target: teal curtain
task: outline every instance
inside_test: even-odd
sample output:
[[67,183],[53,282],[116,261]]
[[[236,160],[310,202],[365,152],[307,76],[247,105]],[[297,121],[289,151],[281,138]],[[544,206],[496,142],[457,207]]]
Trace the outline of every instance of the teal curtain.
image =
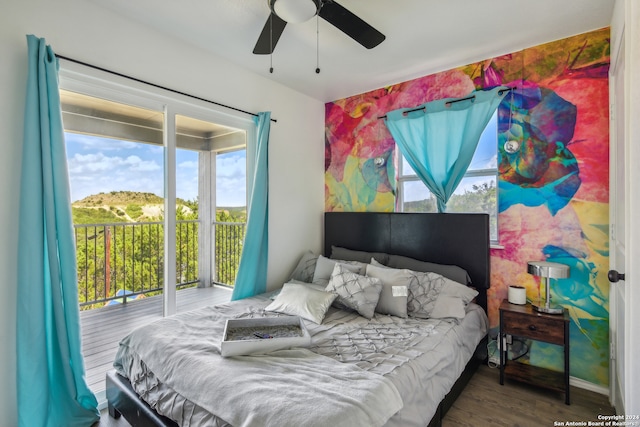
[[510,89],[505,87],[497,87],[487,91],[475,91],[467,97],[459,99],[448,98],[427,103],[416,108],[395,110],[388,113],[385,122],[396,143],[409,164],[437,199],[438,211],[443,213],[446,209],[446,204],[465,174],[471,162],[482,132],[504,96]]
[[257,137],[255,155],[255,163],[245,238],[237,275],[231,299],[236,300],[246,298],[266,291],[266,287],[268,256],[268,194],[269,190],[268,177],[268,152],[270,125],[270,112],[261,112],[254,120],[257,127]]
[[76,263],[63,127],[58,85],[58,62],[53,51],[44,41],[29,34],[28,39],[28,67],[22,165],[18,257],[17,312],[16,327],[18,420],[21,427],[60,426],[89,426],[99,418],[96,399],[86,384],[81,348]]

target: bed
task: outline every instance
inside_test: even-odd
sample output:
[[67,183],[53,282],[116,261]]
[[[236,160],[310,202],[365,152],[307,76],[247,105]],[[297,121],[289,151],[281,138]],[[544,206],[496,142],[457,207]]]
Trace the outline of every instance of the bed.
[[[351,416],[368,416],[375,420],[366,423],[391,427],[407,425],[437,426],[486,355],[486,292],[489,286],[489,218],[482,214],[325,213],[323,263],[332,258],[343,259],[344,254],[374,254],[393,255],[396,261],[428,262],[443,266],[455,265],[467,275],[467,284],[477,291],[474,301],[465,305],[463,316],[456,319],[445,317],[427,319],[376,314],[369,320],[353,310],[330,308],[321,323],[306,322],[312,337],[311,347],[304,349],[284,350],[267,355],[224,359],[207,353],[199,359],[195,356],[199,344],[222,334],[223,319],[266,315],[264,309],[278,300],[278,296],[265,295],[175,316],[135,337],[126,338],[124,347],[134,348],[119,355],[118,370],[107,373],[107,395],[109,414],[115,417],[122,415],[134,426],[174,426],[179,424],[159,413],[179,419],[182,425],[279,425],[295,415],[278,406],[286,397],[289,408],[299,403],[310,418],[314,410],[322,415],[316,415],[304,425],[338,425]],[[236,363],[234,359],[243,359],[245,374],[225,379],[229,363]],[[323,394],[301,397],[307,390],[295,388],[296,382],[311,384]],[[264,372],[251,371],[269,366],[268,373],[279,373],[258,381],[260,388],[244,377],[263,378]],[[186,356],[181,368],[169,374],[163,371],[178,364],[173,355]],[[185,337],[187,331],[196,330],[190,339],[173,339],[166,337],[174,328],[176,336]],[[158,361],[145,360],[145,352],[163,355]],[[252,414],[267,410],[265,406],[277,414],[266,413],[251,421]],[[197,349],[185,351],[181,346],[191,340]],[[320,381],[324,372],[331,372],[337,379]],[[184,367],[207,366],[201,373]],[[248,412],[236,414],[234,406],[242,407]],[[347,384],[358,384],[358,390],[347,390]],[[167,351],[152,351],[153,344]],[[246,391],[235,395],[231,393],[244,387]],[[282,379],[283,390],[275,388]],[[304,398],[317,403],[310,406]],[[195,384],[195,391],[185,389]],[[455,350],[444,350],[448,344]]]

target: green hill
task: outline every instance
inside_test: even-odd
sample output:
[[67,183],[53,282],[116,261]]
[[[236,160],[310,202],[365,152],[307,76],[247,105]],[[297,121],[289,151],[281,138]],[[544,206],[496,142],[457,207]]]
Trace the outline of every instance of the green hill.
[[[164,199],[152,193],[127,191],[115,191],[108,193],[102,193],[91,195],[72,203],[72,212],[74,224],[98,224],[122,222],[142,222],[161,221],[164,216]],[[218,207],[217,212],[220,220],[234,222],[246,222],[246,207]],[[177,198],[178,219],[198,219],[198,201],[187,201]]]
[[120,206],[125,206],[131,204],[143,205],[148,204],[163,204],[163,198],[152,193],[144,192],[120,191],[113,191],[109,193],[100,193],[95,195],[91,195],[73,203],[72,206],[79,207],[95,207],[107,205]]

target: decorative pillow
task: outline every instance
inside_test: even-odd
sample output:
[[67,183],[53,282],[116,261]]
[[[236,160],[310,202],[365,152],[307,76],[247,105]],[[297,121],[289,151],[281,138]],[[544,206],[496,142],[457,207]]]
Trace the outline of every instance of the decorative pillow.
[[380,279],[360,275],[348,270],[344,264],[337,263],[334,268],[328,285],[325,291],[335,293],[337,296],[335,302],[343,306],[356,310],[359,314],[368,319],[373,317],[380,295],[383,285]]
[[391,268],[379,262],[373,257],[370,260],[369,264],[373,265],[373,266],[385,268]]
[[409,287],[408,310],[409,314],[414,317],[425,318],[434,317],[433,312],[436,306],[440,303],[440,299],[444,297],[446,302],[450,298],[455,298],[460,300],[464,307],[478,295],[477,291],[464,285],[460,284],[438,274],[430,272],[425,273],[412,271],[413,278]]
[[447,296],[457,297],[461,299],[466,307],[470,303],[479,294],[478,291],[470,287],[444,277],[445,285],[441,293]]
[[[406,269],[398,269],[377,265],[373,263],[367,266],[367,275],[382,279],[385,286],[381,295],[377,311],[402,316],[401,303],[396,304],[393,309],[380,303],[394,298],[385,293],[386,287],[390,284],[397,286],[406,286],[408,293],[406,301],[406,313],[403,317],[410,316],[420,318],[428,318],[433,317],[433,311],[440,302],[440,298],[445,297],[444,300],[457,308],[457,302],[449,302],[450,298],[456,298],[463,304],[463,308],[478,295],[477,291],[447,278],[439,274],[431,272],[419,272]],[[435,314],[447,312],[445,308]],[[446,318],[455,316],[442,316]],[[455,313],[460,314],[458,309]]]
[[361,275],[364,275],[366,268],[366,264],[356,261],[333,260],[320,255],[318,258],[312,281],[314,283],[321,283],[328,284],[336,263],[340,263],[346,265],[346,269]]
[[[319,290],[324,292],[325,290],[323,289],[327,286],[325,285],[317,284],[295,280],[290,280],[285,283],[290,283],[301,284],[314,289]],[[278,295],[282,289],[282,287],[274,291],[271,291],[270,294],[269,299],[274,300]]]
[[369,263],[372,258],[376,259],[376,261],[385,264],[388,260],[389,256],[384,253],[353,250],[335,246],[331,246],[332,250],[330,258],[333,259],[357,261],[365,263]]
[[465,307],[463,301],[457,297],[447,296],[440,294],[434,307],[430,314],[430,318],[453,318],[461,320],[466,316]]
[[317,324],[321,324],[329,308],[337,296],[335,294],[315,289],[307,285],[292,283],[285,283],[282,288],[279,294],[265,309],[265,311],[277,312],[301,317]]
[[409,286],[412,280],[413,276],[411,271],[395,269],[369,264],[366,270],[367,276],[377,278],[381,280],[383,284],[383,288],[381,292],[376,311],[383,314],[390,314],[399,317],[406,318],[408,314],[408,306]]
[[316,255],[310,251],[306,251],[300,258],[296,266],[290,276],[288,280],[297,280],[308,283],[312,282],[314,273],[315,272],[318,255]]
[[433,272],[465,285],[471,283],[471,281],[467,271],[460,267],[455,265],[449,265],[439,264],[417,260],[412,258],[396,255],[389,255],[389,260],[387,264],[389,267],[401,269],[407,269],[419,272]]
[[446,283],[444,277],[435,273],[428,273],[414,272],[410,270],[404,270],[409,272],[411,279],[409,287],[409,293],[407,309],[410,316],[420,318],[430,318],[444,287]]

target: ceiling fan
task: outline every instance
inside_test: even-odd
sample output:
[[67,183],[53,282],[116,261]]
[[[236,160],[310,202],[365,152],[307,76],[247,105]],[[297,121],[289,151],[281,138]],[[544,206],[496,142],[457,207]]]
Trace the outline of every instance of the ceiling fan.
[[317,15],[325,20],[368,49],[375,47],[385,40],[385,36],[360,18],[333,0],[267,0],[271,13],[258,39],[253,51],[254,54],[271,54],[288,23],[299,23],[307,21]]

